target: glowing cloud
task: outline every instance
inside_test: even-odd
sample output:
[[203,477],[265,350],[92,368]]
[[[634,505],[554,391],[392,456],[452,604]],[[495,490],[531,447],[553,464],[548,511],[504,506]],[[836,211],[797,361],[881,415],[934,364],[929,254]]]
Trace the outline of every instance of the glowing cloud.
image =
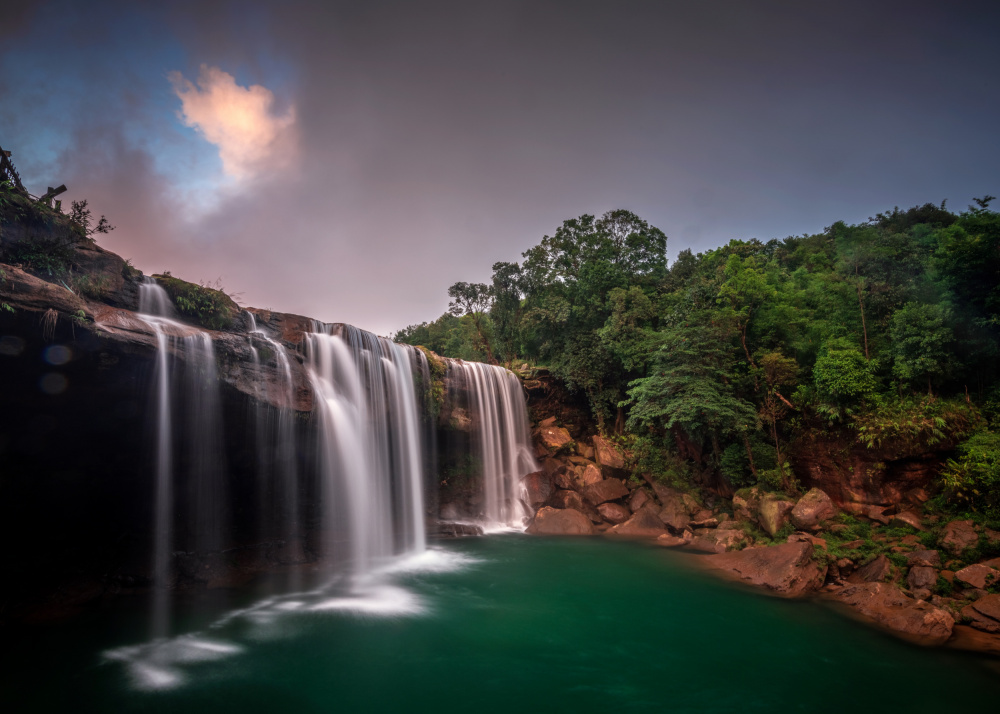
[[196,86],[182,76],[180,72],[172,72],[167,76],[182,104],[179,115],[185,125],[196,129],[211,143],[218,146],[224,173],[238,180],[250,179],[266,168],[270,170],[286,167],[295,154],[294,136],[295,114],[293,106],[282,117],[273,114],[274,96],[270,90],[260,85],[253,85],[245,88],[238,85],[232,75],[218,68],[201,65]]

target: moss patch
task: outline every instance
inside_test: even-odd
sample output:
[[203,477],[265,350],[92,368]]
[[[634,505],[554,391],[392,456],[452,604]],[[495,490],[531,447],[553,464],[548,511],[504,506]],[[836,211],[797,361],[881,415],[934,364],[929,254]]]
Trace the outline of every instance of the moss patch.
[[165,273],[153,276],[173,300],[180,314],[189,318],[203,327],[214,330],[224,330],[230,327],[233,320],[239,312],[239,308],[229,295],[220,290],[184,281]]

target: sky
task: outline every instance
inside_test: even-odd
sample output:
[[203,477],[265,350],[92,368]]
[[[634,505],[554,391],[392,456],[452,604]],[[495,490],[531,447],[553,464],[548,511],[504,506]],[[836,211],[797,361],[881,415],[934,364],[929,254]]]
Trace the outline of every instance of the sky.
[[448,308],[447,288],[456,281],[488,282],[494,261],[514,261],[568,218],[625,207],[666,232],[670,258],[686,248],[701,252],[737,238],[765,240],[818,232],[838,220],[859,223],[883,210],[945,200],[957,211],[984,194],[999,195],[1000,3],[706,0],[643,2],[403,2],[35,1],[0,0],[0,137],[32,194],[65,183],[64,203],[85,198],[117,228],[98,242],[150,274],[167,270],[184,279],[221,285],[243,305],[295,313],[389,335],[406,325],[434,319]]

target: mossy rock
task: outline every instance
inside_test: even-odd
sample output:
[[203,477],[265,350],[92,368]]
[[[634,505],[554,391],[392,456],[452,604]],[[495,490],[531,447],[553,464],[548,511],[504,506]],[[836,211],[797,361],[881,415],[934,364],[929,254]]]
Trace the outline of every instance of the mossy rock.
[[221,290],[195,284],[174,277],[168,274],[153,275],[153,277],[172,299],[180,314],[190,319],[205,328],[215,330],[224,330],[229,328],[240,311],[239,307],[231,297]]

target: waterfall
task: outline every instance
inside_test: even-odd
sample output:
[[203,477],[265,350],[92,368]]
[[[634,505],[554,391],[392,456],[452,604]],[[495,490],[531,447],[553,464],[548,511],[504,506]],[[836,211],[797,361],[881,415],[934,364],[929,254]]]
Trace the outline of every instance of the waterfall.
[[169,588],[174,578],[171,554],[178,544],[176,532],[179,476],[183,472],[186,488],[183,502],[189,504],[183,535],[184,544],[202,551],[220,549],[226,510],[224,482],[225,467],[222,461],[221,420],[214,349],[210,335],[178,321],[169,295],[153,280],[148,278],[139,287],[139,317],[151,327],[156,337],[157,353],[153,383],[155,435],[155,497],[153,525],[153,578],[154,582],[153,635],[163,637],[169,628],[170,614]]
[[480,517],[486,529],[523,528],[530,515],[522,479],[527,474],[539,469],[531,450],[530,431],[525,402],[520,381],[513,373],[500,367],[474,362],[456,360],[449,362],[449,368],[458,371],[468,399],[469,412],[473,422],[473,449],[481,467],[482,487],[482,509]]
[[420,417],[414,385],[413,362],[426,360],[421,352],[347,325],[314,324],[314,332],[306,335],[307,368],[316,397],[319,430],[318,457],[322,486],[324,539],[334,558],[347,560],[353,574],[365,574],[394,554],[423,552],[426,546],[423,481],[423,451],[420,436]]
[[258,502],[258,533],[264,539],[279,538],[287,544],[282,559],[296,561],[302,560],[300,524],[299,477],[296,459],[296,441],[294,408],[295,396],[290,362],[283,345],[258,326],[254,313],[245,310],[244,314],[249,323],[249,342],[256,375],[262,370],[261,353],[254,344],[255,339],[265,343],[280,376],[275,394],[270,393],[271,382],[261,379],[253,415],[257,456]]

